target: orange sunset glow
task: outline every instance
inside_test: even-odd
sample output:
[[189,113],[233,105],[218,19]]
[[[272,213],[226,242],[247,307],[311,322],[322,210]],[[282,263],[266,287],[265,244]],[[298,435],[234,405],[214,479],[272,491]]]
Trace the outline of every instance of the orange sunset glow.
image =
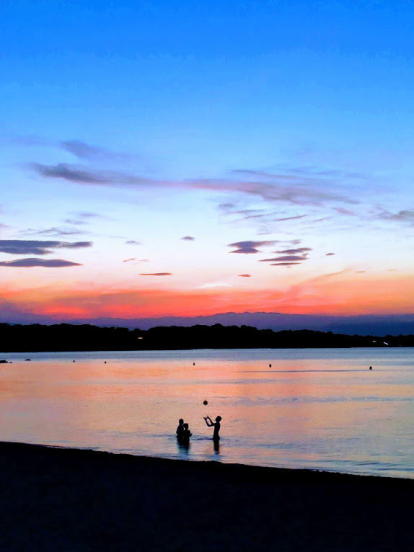
[[164,316],[191,317],[229,312],[242,313],[247,311],[276,312],[289,314],[342,315],[396,313],[410,313],[410,306],[414,300],[414,290],[409,276],[390,275],[383,279],[373,279],[366,276],[340,273],[304,281],[281,290],[273,289],[242,289],[223,288],[195,290],[137,288],[129,289],[69,289],[61,288],[56,291],[46,287],[23,290],[11,290],[3,295],[4,304],[12,305],[21,312],[33,313],[66,321],[104,317],[127,319],[140,318],[160,318]]

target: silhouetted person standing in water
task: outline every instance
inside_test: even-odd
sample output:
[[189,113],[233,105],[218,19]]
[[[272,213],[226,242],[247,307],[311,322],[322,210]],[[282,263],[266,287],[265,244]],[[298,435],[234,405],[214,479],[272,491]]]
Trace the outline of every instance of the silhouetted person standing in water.
[[179,419],[179,424],[176,431],[177,440],[180,442],[182,442],[184,433],[184,421],[183,419]]
[[189,424],[185,423],[183,426],[184,429],[182,438],[181,443],[186,447],[188,447],[190,443],[190,438],[192,435],[191,431],[189,429]]
[[205,417],[204,418],[205,422],[208,427],[214,427],[213,438],[214,442],[219,441],[220,438],[219,433],[221,425],[220,423],[222,419],[221,416],[217,416],[215,420],[215,422],[213,422],[209,416]]

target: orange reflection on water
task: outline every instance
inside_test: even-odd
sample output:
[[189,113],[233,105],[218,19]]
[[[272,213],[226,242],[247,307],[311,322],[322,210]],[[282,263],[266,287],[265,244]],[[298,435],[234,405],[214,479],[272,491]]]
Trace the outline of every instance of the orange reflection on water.
[[174,437],[177,420],[182,417],[189,423],[193,436],[190,449],[185,453],[187,458],[208,459],[215,454],[211,440],[212,430],[206,427],[202,416],[222,416],[222,437],[219,458],[224,461],[277,465],[345,468],[350,465],[357,472],[373,458],[384,463],[404,466],[413,460],[413,440],[409,426],[414,414],[412,397],[413,367],[406,358],[383,364],[377,358],[373,372],[368,370],[366,357],[359,351],[345,351],[336,359],[333,352],[245,351],[219,353],[189,351],[170,353],[105,353],[98,355],[69,354],[56,358],[32,354],[33,362],[26,362],[14,355],[14,363],[2,366],[0,387],[3,415],[0,439],[59,444],[166,456],[181,456]]

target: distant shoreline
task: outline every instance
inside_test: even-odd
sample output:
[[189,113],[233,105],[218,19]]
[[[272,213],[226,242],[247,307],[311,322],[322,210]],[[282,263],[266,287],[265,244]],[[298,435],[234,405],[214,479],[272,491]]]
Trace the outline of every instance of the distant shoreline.
[[276,332],[271,330],[262,330],[249,326],[224,326],[217,324],[211,326],[197,325],[189,327],[177,326],[155,327],[148,330],[132,330],[122,327],[100,327],[86,324],[82,325],[63,324],[51,325],[13,325],[0,323],[0,352],[79,352],[106,351],[166,351],[210,349],[312,349],[325,348],[330,349],[371,347],[369,348],[414,347],[414,335],[388,335],[384,337],[368,335],[350,335],[308,330],[285,330]]
[[180,550],[211,551],[216,550],[249,551],[255,546],[260,550],[302,551],[351,550],[411,550],[414,545],[410,505],[414,496],[414,480],[259,467],[213,462],[197,462],[133,456],[121,454],[3,442],[0,446],[0,504],[2,515],[1,549],[10,552],[33,549],[40,550]]
[[[89,349],[45,350],[23,350],[13,351],[9,350],[5,351],[0,351],[0,355],[17,354],[24,354],[61,353],[127,353],[162,352],[197,351],[231,351],[238,350],[242,351],[263,350],[267,350],[271,351],[276,350],[338,350],[361,349],[365,348],[370,349],[374,349],[374,347],[253,347],[245,348],[241,347],[227,348],[203,348],[172,349]],[[398,347],[382,347],[381,350],[401,348],[406,349],[413,348],[414,346],[402,346]],[[4,359],[0,358],[0,365]],[[8,362],[3,363],[7,364]]]

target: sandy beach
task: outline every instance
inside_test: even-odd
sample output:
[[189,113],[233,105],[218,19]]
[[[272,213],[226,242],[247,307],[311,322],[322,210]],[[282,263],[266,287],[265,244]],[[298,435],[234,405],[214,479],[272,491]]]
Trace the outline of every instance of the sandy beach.
[[205,462],[190,462],[12,443],[0,443],[0,492],[1,520],[0,547],[2,551],[20,551],[163,550],[229,551],[248,550],[306,551],[347,550],[375,551],[388,550],[414,550],[414,532],[412,528],[413,480],[367,477],[294,470],[286,470]]

